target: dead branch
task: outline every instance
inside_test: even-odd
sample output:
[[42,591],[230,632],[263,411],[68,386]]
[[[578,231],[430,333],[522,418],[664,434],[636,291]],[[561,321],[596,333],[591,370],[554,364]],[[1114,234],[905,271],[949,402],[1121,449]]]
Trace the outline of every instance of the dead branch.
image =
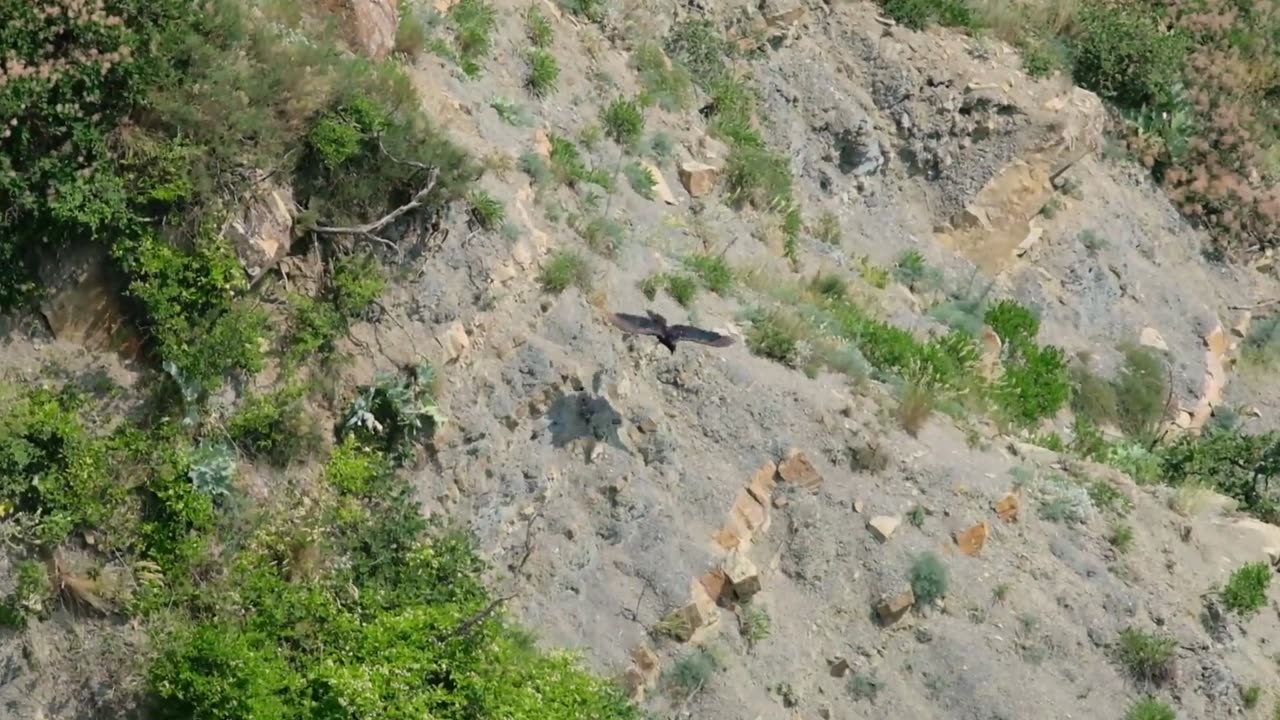
[[494,599],[478,612],[464,621],[442,639],[441,643],[456,639],[466,639],[473,631],[477,625],[489,617],[504,604],[517,596],[517,593],[512,593]]
[[1233,310],[1253,310],[1271,306],[1271,305],[1280,304],[1280,298],[1273,298],[1271,299],[1263,300],[1250,305],[1227,305],[1228,309]]
[[[375,221],[356,226],[337,227],[333,226],[310,226],[308,230],[320,234],[354,235],[382,244],[392,249],[398,257],[403,257],[402,249],[387,239],[380,237],[377,233],[394,221],[426,204],[427,198],[434,189],[438,178],[438,168],[427,168],[420,163],[397,161],[421,167],[428,171],[428,177],[425,186],[415,194],[410,201]],[[389,155],[393,161],[397,159]]]

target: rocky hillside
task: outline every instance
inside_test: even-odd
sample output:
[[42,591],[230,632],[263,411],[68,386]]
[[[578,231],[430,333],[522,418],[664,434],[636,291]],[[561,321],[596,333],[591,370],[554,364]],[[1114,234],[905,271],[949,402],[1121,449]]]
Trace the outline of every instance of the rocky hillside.
[[[949,718],[1263,718],[1280,712],[1280,608],[1267,588],[1280,548],[1276,501],[1280,282],[1263,244],[1265,199],[1245,226],[1197,217],[1149,164],[1122,99],[1082,88],[1092,15],[1060,31],[1079,62],[1045,73],[1003,32],[917,27],[901,3],[684,5],[357,0],[308,7],[287,1],[188,3],[48,2],[0,11],[5,41],[15,46],[0,75],[0,109],[14,118],[1,141],[5,239],[5,417],[0,422],[1,703],[14,717],[375,718]],[[608,313],[650,310],[733,337],[727,349],[682,342],[674,352],[610,324]],[[78,48],[61,61],[42,40]]]

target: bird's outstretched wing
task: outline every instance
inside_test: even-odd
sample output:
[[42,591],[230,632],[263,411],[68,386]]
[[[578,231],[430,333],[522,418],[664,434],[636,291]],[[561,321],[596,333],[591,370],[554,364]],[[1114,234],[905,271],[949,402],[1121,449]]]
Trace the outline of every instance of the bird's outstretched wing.
[[727,347],[734,343],[733,337],[687,325],[672,325],[669,330],[672,336],[677,339],[691,341],[715,347]]
[[610,319],[613,324],[628,333],[657,336],[662,334],[662,328],[649,317],[625,313],[615,313],[610,315]]

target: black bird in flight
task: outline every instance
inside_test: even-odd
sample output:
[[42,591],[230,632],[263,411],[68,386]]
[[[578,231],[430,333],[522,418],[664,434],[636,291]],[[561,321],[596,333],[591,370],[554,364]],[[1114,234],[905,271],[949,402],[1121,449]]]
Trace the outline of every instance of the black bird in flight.
[[633,314],[615,313],[610,316],[612,323],[629,334],[651,335],[656,336],[661,344],[674,354],[677,342],[682,340],[695,342],[715,347],[726,347],[733,344],[733,339],[729,336],[687,325],[669,325],[663,316],[652,311],[648,311],[647,317]]

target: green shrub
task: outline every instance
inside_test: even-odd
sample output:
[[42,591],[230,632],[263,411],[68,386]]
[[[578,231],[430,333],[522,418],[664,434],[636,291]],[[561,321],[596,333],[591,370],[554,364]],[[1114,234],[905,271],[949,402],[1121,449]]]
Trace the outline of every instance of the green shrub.
[[914,559],[910,572],[910,582],[917,604],[926,605],[946,595],[949,584],[949,574],[946,565],[936,553],[929,551],[919,555]]
[[841,301],[847,299],[848,286],[843,277],[833,273],[827,273],[816,275],[810,283],[811,290],[822,297],[834,301]]
[[657,183],[651,171],[643,165],[637,162],[630,162],[623,167],[623,172],[633,190],[642,197],[649,200],[653,200]]
[[562,0],[562,5],[573,14],[583,18],[594,23],[598,23],[604,19],[606,10],[604,0]]
[[1085,4],[1078,15],[1079,29],[1076,33],[1072,49],[1072,70],[1074,78],[1080,85],[1125,108],[1138,109],[1160,105],[1170,96],[1175,83],[1179,80],[1189,47],[1186,38],[1179,32],[1169,32],[1163,28],[1155,12],[1144,5],[1119,6],[1098,4]]
[[686,68],[693,81],[705,88],[720,80],[726,73],[726,60],[734,56],[734,46],[719,34],[709,20],[691,18],[674,23],[664,43],[666,52],[673,62]]
[[922,29],[935,22],[944,26],[967,27],[976,27],[977,21],[969,4],[962,0],[880,0],[887,16],[898,22],[913,29]]
[[706,288],[719,295],[726,295],[733,290],[736,280],[732,267],[722,257],[708,254],[694,254],[684,257],[684,265],[699,276]]
[[243,632],[223,624],[202,624],[169,639],[159,659],[151,665],[147,680],[150,690],[159,701],[155,710],[158,718],[202,720],[239,720],[243,718],[285,717],[289,706],[288,697],[299,679],[287,664],[281,651],[270,638],[259,633]]
[[795,358],[799,339],[793,329],[777,311],[756,318],[752,323],[746,337],[746,344],[752,353],[786,364],[792,364]]
[[1265,606],[1267,592],[1273,571],[1267,563],[1263,562],[1247,563],[1234,571],[1221,592],[1223,604],[1231,611],[1244,615],[1252,614]]
[[162,358],[169,360],[204,388],[213,389],[228,375],[235,373],[254,373],[261,369],[263,362],[260,342],[266,331],[266,318],[263,312],[251,309],[236,299],[248,288],[239,262],[222,241],[206,233],[191,251],[182,251],[155,237],[147,236],[132,242],[120,242],[115,249],[115,256],[130,280],[126,293],[136,303],[143,324]]
[[354,436],[348,436],[334,448],[324,467],[324,479],[342,493],[358,497],[366,496],[373,488],[375,483],[386,476],[390,468],[382,455],[361,445]]
[[1169,391],[1168,382],[1169,374],[1159,356],[1151,349],[1134,345],[1126,345],[1122,350],[1125,360],[1114,383],[1116,400],[1117,418],[1120,428],[1130,436],[1140,439],[1152,437],[1165,414]]
[[814,236],[821,241],[831,245],[839,245],[843,235],[838,216],[831,212],[824,212],[819,218],[817,226],[813,231]]
[[535,47],[529,51],[526,57],[528,68],[525,84],[526,89],[534,96],[540,98],[548,96],[555,91],[560,75],[560,69],[555,56],[545,49]]
[[526,127],[533,124],[534,119],[525,109],[515,102],[505,98],[497,97],[490,101],[490,105],[504,122],[517,127]]
[[1162,478],[1162,460],[1160,456],[1143,445],[1131,442],[1121,442],[1109,446],[1102,453],[1101,459],[1106,463],[1128,474],[1139,484],[1149,484],[1157,482]]
[[725,170],[725,182],[731,202],[739,206],[748,205],[761,210],[776,211],[788,209],[791,198],[793,181],[789,158],[764,148],[752,145],[740,144],[732,146]]
[[1175,486],[1200,484],[1214,487],[1220,492],[1239,501],[1242,506],[1265,521],[1280,520],[1276,499],[1270,491],[1270,480],[1280,474],[1280,438],[1273,433],[1251,435],[1229,430],[1208,429],[1198,437],[1181,436],[1161,452],[1162,472],[1168,483]]
[[454,26],[453,50],[460,67],[466,76],[472,78],[478,77],[482,71],[480,63],[488,57],[492,50],[492,34],[496,26],[496,13],[493,7],[483,0],[460,0],[449,9],[448,15]]
[[535,48],[548,49],[554,41],[554,31],[548,16],[535,6],[529,6],[525,12],[525,28],[527,37]]
[[1115,420],[1118,414],[1118,401],[1115,384],[1092,372],[1085,362],[1076,362],[1070,367],[1071,387],[1071,407],[1077,418],[1083,418],[1095,427]]
[[227,431],[240,450],[251,457],[264,459],[276,466],[283,467],[300,460],[319,444],[318,432],[302,403],[302,388],[288,388],[265,395],[250,397],[227,421]]
[[650,43],[641,43],[632,51],[631,64],[636,71],[644,91],[640,97],[641,104],[646,106],[656,104],[663,109],[670,112],[680,111],[688,107],[692,100],[692,80],[688,71],[681,65],[669,63],[660,46]]
[[666,674],[665,682],[668,687],[686,696],[706,684],[720,667],[720,663],[714,652],[709,649],[704,648],[691,651],[677,660]]
[[1125,715],[1124,720],[1176,720],[1176,714],[1174,710],[1162,701],[1152,697],[1144,697],[1131,706]]
[[483,230],[492,230],[501,226],[506,220],[505,210],[502,203],[483,190],[478,190],[468,194],[469,215],[474,224]]
[[558,294],[571,286],[575,286],[581,289],[589,289],[591,282],[590,270],[586,260],[580,255],[571,251],[563,250],[553,255],[544,267],[539,280],[544,290]]
[[1132,527],[1122,522],[1117,521],[1112,524],[1109,532],[1108,539],[1112,546],[1120,553],[1126,553],[1132,547],[1134,540],[1134,532]]
[[0,417],[0,500],[17,514],[30,517],[38,523],[34,543],[55,547],[75,530],[99,527],[109,522],[111,505],[122,498],[122,489],[112,484],[107,447],[90,435],[81,420],[79,402],[75,397],[45,389],[36,389],[29,392],[5,398],[6,410]]
[[667,277],[667,291],[675,301],[683,307],[688,308],[692,306],[697,294],[698,286],[693,277],[681,274],[672,274]]
[[1141,682],[1160,685],[1171,680],[1175,674],[1175,669],[1177,642],[1172,638],[1155,635],[1136,628],[1127,628],[1121,632],[1114,650],[1118,661],[1133,678]]
[[874,670],[870,670],[857,673],[850,677],[846,689],[855,700],[867,700],[874,701],[885,684],[878,676]]
[[910,287],[915,285],[925,278],[928,269],[923,255],[915,250],[903,250],[896,259],[893,270],[894,277],[899,282]]
[[601,119],[606,135],[617,144],[625,148],[633,147],[641,139],[644,128],[644,118],[640,105],[634,101],[623,98],[617,98],[608,104],[602,112]]
[[1280,314],[1254,321],[1241,345],[1241,359],[1248,365],[1265,368],[1273,367],[1280,359]]

